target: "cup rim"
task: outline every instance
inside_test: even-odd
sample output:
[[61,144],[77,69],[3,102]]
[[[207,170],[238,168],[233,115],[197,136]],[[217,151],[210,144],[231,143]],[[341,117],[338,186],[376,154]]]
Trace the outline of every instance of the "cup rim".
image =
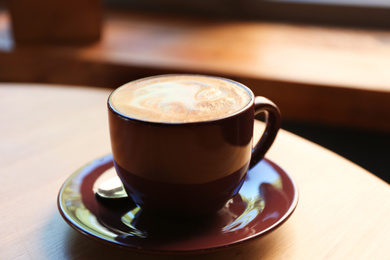
[[[218,76],[214,76],[197,74],[162,74],[160,75],[156,75],[142,78],[125,83],[113,90],[110,94],[107,100],[107,104],[109,109],[110,110],[117,115],[125,119],[145,123],[159,125],[189,125],[211,123],[231,118],[240,114],[252,107],[254,103],[255,97],[254,93],[250,88],[239,82],[226,78]],[[111,99],[113,95],[117,90],[131,82],[137,82],[146,80],[151,79],[163,77],[171,77],[173,76],[181,76],[200,77],[204,77],[218,79],[230,82],[239,86],[245,90],[249,95],[249,102],[244,106],[238,110],[233,113],[220,117],[213,119],[196,121],[186,122],[167,122],[151,121],[137,118],[126,115],[122,113],[116,109],[114,107],[111,103]]]

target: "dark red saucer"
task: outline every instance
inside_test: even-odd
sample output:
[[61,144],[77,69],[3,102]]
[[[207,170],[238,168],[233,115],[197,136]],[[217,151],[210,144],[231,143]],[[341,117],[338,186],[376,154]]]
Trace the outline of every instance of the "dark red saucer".
[[153,252],[180,253],[217,250],[243,243],[259,237],[281,225],[293,213],[298,201],[298,193],[296,185],[291,177],[277,165],[268,159],[264,159],[252,168],[248,173],[245,181],[239,192],[219,213],[212,217],[201,219],[189,219],[155,216],[144,213],[128,199],[100,201],[94,194],[93,187],[95,181],[113,167],[112,155],[108,155],[90,163],[71,175],[64,184],[59,193],[58,200],[58,207],[62,216],[69,225],[81,233],[93,239],[126,249]]

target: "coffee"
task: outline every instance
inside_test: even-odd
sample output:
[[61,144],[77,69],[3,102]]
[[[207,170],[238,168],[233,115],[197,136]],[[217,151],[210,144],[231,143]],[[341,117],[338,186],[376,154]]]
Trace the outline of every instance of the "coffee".
[[[108,110],[112,151],[116,171],[133,202],[146,211],[154,211],[162,214],[191,216],[212,214],[222,208],[239,190],[244,180],[249,165],[256,165],[263,157],[274,140],[280,125],[280,113],[275,104],[263,97],[255,97],[250,89],[239,83],[224,78],[195,75],[163,75],[131,82],[120,87],[111,94],[108,101]],[[259,142],[253,147],[253,130],[255,114],[266,112],[266,128]]]
[[110,102],[113,108],[122,115],[135,119],[152,122],[179,123],[199,122],[223,118],[233,114],[241,110],[251,103],[251,94],[243,87],[238,83],[221,78],[191,75],[173,75],[169,76],[157,77],[148,78],[128,83],[115,90],[110,98]]

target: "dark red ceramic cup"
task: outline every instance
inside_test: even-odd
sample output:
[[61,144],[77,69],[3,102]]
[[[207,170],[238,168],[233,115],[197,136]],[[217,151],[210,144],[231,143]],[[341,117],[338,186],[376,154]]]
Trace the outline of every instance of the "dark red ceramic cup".
[[[252,91],[242,84],[223,78],[211,77],[217,81],[233,83],[245,90],[249,97],[249,102],[235,113],[221,118],[196,122],[184,122],[180,123],[158,122],[136,119],[119,112],[112,103],[112,93],[108,100],[109,122],[112,151],[116,170],[128,194],[136,204],[146,211],[172,215],[198,216],[212,214],[223,208],[226,204],[239,190],[245,178],[248,168],[254,165],[261,160],[273,142],[279,129],[281,121],[279,110],[275,104],[263,97],[255,97]],[[266,113],[266,128],[258,143],[253,146],[254,116],[260,113]],[[191,76],[201,80],[203,76]],[[173,75],[164,75],[159,77],[173,77]],[[151,79],[147,78],[136,82]]]

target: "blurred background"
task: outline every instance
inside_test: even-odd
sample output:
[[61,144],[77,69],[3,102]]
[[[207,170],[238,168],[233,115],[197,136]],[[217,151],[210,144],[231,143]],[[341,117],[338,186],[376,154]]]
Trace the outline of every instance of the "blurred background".
[[206,74],[227,77],[244,83],[258,95],[264,95],[274,101],[281,109],[283,117],[283,128],[319,144],[345,157],[390,183],[390,2],[386,0],[365,1],[357,0],[212,0],[205,1],[189,0],[69,0],[65,1],[41,0],[0,0],[0,82],[20,82],[62,84],[73,86],[83,85],[97,87],[114,88],[124,83],[141,77],[166,73],[189,73]]

